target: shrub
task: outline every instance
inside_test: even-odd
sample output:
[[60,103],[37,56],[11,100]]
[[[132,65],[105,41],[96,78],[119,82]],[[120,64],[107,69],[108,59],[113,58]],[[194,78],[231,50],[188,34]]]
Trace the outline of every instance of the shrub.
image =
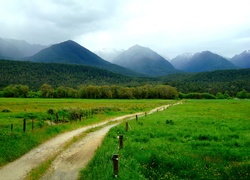
[[11,110],[7,109],[3,109],[2,112],[11,112]]

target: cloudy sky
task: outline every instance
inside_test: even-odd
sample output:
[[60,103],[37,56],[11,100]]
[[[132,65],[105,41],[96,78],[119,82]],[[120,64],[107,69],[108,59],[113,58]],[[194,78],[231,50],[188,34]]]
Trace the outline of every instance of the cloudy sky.
[[245,50],[250,49],[250,0],[0,0],[0,37],[25,40],[31,43],[48,45],[57,43],[71,39],[77,42],[83,46],[93,51],[106,48],[126,49],[136,44],[148,47],[162,55],[172,58],[179,54],[187,52],[193,53],[205,50],[209,50],[224,56],[230,57]]

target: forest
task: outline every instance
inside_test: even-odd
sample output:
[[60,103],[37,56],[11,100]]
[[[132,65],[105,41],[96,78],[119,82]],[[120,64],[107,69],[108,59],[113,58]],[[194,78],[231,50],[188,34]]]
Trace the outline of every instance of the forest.
[[124,98],[128,99],[157,98],[165,99],[182,98],[198,98],[202,99],[238,97],[243,98],[249,98],[250,86],[250,69],[230,70],[222,70],[199,73],[181,73],[160,77],[130,77],[115,73],[102,69],[87,66],[49,63],[39,63],[4,60],[0,60],[0,97],[37,97],[70,98]]

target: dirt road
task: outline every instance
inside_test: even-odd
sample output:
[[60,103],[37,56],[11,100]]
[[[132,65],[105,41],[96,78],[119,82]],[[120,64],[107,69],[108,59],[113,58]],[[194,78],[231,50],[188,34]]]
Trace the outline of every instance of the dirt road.
[[[24,179],[31,170],[52,156],[58,153],[68,141],[72,140],[73,137],[78,136],[82,133],[90,129],[101,126],[113,121],[117,121],[117,123],[107,126],[89,134],[80,140],[70,146],[64,151],[58,155],[52,164],[51,168],[47,172],[42,179],[77,179],[78,173],[80,169],[85,167],[89,161],[93,156],[97,148],[101,143],[106,134],[110,129],[124,120],[130,118],[135,117],[135,115],[141,116],[145,113],[137,113],[133,114],[121,116],[95,125],[88,126],[69,132],[64,133],[57,136],[40,145],[29,152],[20,158],[8,164],[0,169],[0,180],[17,180]],[[168,108],[171,105],[165,105],[151,110],[148,114]]]

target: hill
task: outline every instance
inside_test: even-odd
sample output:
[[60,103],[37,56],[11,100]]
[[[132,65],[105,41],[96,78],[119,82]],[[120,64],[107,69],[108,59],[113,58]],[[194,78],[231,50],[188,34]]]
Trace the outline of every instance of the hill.
[[132,84],[135,80],[135,85],[140,81],[146,81],[144,78],[138,81],[134,78],[125,76],[102,69],[100,69],[88,66],[76,65],[61,64],[51,63],[36,63],[32,62],[20,61],[0,60],[0,89],[7,86],[11,84],[20,84],[27,85],[33,90],[38,90],[41,85],[45,83],[49,84],[55,87],[62,86],[66,86],[74,88],[82,84],[106,85],[121,84]]
[[145,74],[151,76],[161,76],[169,74],[177,73],[178,71],[165,59],[161,56],[155,52],[148,48],[137,45],[135,45],[115,58],[112,62],[118,65],[128,68],[137,72]]
[[230,60],[232,63],[239,67],[244,68],[250,68],[250,50],[246,50],[248,51],[245,51],[238,55],[236,55],[232,58]]
[[136,73],[130,70],[111,63],[107,61],[104,60],[98,56],[82,46],[75,42],[71,40],[70,40],[57,44],[56,44],[42,50],[33,56],[25,58],[26,60],[30,60],[34,62],[56,63],[74,64],[91,66],[104,69],[118,73],[126,75],[135,76],[140,76],[139,73]]
[[209,51],[202,51],[204,52],[194,54],[192,57],[188,56],[182,58],[178,58],[178,57],[171,61],[172,63],[179,64],[178,67],[182,70],[186,72],[204,72],[217,70],[234,69],[238,68],[226,59],[220,56]]

